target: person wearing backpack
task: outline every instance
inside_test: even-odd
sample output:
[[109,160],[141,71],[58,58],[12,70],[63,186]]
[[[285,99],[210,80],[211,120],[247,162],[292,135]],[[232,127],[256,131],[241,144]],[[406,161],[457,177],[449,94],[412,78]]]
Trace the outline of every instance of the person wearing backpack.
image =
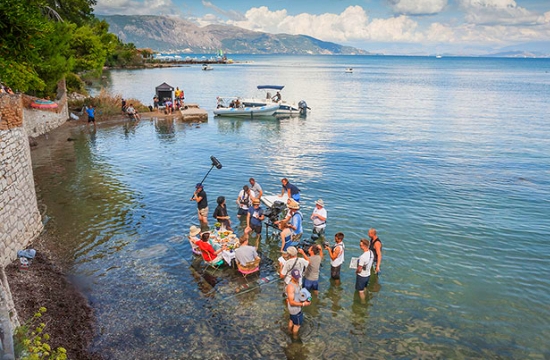
[[293,242],[299,242],[301,238],[303,233],[303,229],[302,224],[303,217],[300,211],[299,212],[300,207],[299,203],[293,200],[289,200],[288,204],[289,212],[289,216],[288,226],[291,230],[292,234],[291,238]]
[[359,257],[357,265],[356,274],[356,281],[355,288],[359,293],[361,300],[365,300],[365,289],[369,283],[370,275],[374,257],[372,251],[369,249],[370,245],[370,241],[364,238],[360,240],[360,247],[363,251],[363,254]]

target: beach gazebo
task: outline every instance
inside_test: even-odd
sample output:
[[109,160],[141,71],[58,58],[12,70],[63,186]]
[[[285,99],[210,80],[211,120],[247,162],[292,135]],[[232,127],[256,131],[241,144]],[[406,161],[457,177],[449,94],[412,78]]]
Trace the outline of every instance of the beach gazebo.
[[159,105],[163,105],[167,98],[171,100],[169,101],[173,101],[173,94],[174,88],[165,82],[155,88],[156,94],[159,100]]

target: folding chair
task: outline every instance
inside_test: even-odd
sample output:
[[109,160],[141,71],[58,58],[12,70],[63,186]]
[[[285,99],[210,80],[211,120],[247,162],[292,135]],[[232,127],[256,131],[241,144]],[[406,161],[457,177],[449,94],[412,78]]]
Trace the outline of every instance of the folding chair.
[[220,254],[219,256],[214,259],[211,261],[207,261],[203,259],[207,265],[217,270],[224,264],[224,261]]
[[246,276],[259,271],[260,258],[259,258],[255,260],[254,260],[243,265],[242,265],[237,261],[236,260],[238,270],[246,279]]
[[198,255],[201,256],[202,254],[200,249],[192,240],[191,242],[191,237],[188,236],[189,241],[191,246],[192,252],[194,255]]

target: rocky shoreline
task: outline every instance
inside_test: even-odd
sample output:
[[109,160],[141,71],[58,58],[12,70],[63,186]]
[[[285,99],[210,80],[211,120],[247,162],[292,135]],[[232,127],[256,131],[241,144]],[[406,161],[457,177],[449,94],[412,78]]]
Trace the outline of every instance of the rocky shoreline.
[[63,266],[55,257],[55,249],[56,237],[52,226],[47,226],[45,231],[30,246],[38,251],[28,270],[20,270],[19,260],[13,261],[5,270],[18,316],[22,324],[33,317],[40,307],[45,307],[48,311],[42,316],[40,321],[46,324],[44,332],[50,335],[49,345],[53,348],[64,347],[67,351],[68,359],[96,360],[102,359],[102,355],[88,351],[96,333],[96,324],[93,311],[86,298],[71,282],[67,276]]

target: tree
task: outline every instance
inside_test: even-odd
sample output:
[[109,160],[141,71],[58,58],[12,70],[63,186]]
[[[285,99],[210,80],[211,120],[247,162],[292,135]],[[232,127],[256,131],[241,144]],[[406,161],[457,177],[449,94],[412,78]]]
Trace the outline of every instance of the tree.
[[41,2],[37,0],[18,1],[14,2],[5,0],[0,0],[0,73],[1,81],[16,90],[23,91],[30,89],[42,90],[45,86],[45,82],[39,76],[34,66],[41,58],[37,48],[42,40],[48,35],[49,29],[40,9]]
[[44,0],[46,4],[58,13],[64,21],[68,21],[80,26],[90,22],[94,19],[93,12],[93,7],[97,4],[97,0]]

